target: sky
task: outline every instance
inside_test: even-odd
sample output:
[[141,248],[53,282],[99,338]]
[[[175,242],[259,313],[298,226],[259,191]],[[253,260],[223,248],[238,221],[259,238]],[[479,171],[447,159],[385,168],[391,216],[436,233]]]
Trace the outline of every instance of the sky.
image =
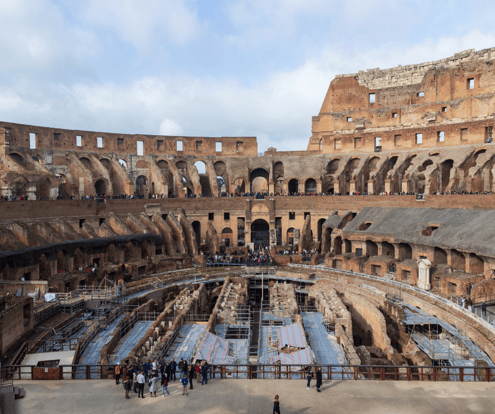
[[492,22],[495,6],[494,1],[364,0],[226,0],[0,0],[0,120],[51,127],[120,133],[198,136],[257,136],[260,153],[272,146],[280,150],[305,150],[311,135],[311,117],[318,114],[330,82],[338,74],[352,73],[377,67],[381,69],[442,59],[467,49],[481,49],[495,46],[495,27]]

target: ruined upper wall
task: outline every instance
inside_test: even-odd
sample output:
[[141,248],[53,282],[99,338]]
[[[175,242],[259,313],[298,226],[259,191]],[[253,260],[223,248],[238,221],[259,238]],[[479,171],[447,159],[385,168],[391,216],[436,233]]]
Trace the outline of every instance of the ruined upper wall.
[[257,137],[193,137],[111,133],[79,130],[71,130],[10,123],[0,121],[0,127],[5,129],[5,141],[9,143],[10,148],[29,149],[57,149],[79,151],[92,151],[106,153],[110,152],[138,154],[138,142],[142,142],[143,150],[143,155],[156,154],[215,156],[223,155],[234,156],[257,156]]
[[495,48],[481,50],[477,52],[473,49],[454,54],[454,56],[439,60],[417,64],[403,66],[399,65],[398,67],[382,70],[378,68],[366,70],[361,70],[357,73],[349,74],[336,75],[336,78],[353,77],[357,79],[359,85],[364,86],[369,89],[380,89],[401,86],[407,86],[421,83],[424,76],[430,69],[459,67],[461,63],[472,61],[488,61],[495,58]]

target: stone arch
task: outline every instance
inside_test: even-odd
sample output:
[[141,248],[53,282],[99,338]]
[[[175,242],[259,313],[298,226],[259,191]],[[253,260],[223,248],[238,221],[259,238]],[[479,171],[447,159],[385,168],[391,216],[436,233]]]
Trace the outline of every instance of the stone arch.
[[254,192],[267,192],[268,188],[269,174],[265,169],[261,168],[257,168],[250,173],[251,191]]
[[335,174],[335,173],[338,169],[340,161],[340,158],[336,158],[332,160],[327,164],[326,170],[328,174]]
[[181,160],[176,163],[176,165],[177,169],[182,170],[187,170],[187,163],[185,161]]
[[50,199],[50,193],[52,188],[52,184],[49,178],[47,177],[41,177],[41,178],[37,184],[36,189],[36,197],[37,199],[48,200]]
[[198,246],[200,246],[202,241],[201,236],[201,224],[200,222],[196,220],[197,221],[192,222],[192,224],[191,224],[195,233],[195,235],[196,241]]
[[145,176],[141,175],[136,178],[135,191],[138,194],[142,194],[144,190],[148,189],[146,187],[147,181]]
[[106,158],[103,158],[99,160],[102,165],[108,170],[110,170],[110,166],[111,164],[110,160]]
[[279,193],[283,192],[283,188],[284,176],[285,171],[283,163],[279,161],[275,163],[273,167],[273,171],[274,189],[275,193]]
[[395,249],[394,245],[388,242],[384,241],[382,243],[382,255],[387,256],[391,256],[393,259],[395,256]]
[[269,246],[269,225],[266,220],[262,219],[256,219],[251,225],[252,242],[253,242],[255,246]]
[[306,180],[305,185],[305,193],[316,193],[317,191],[317,184],[315,179],[311,178],[310,178]]
[[378,256],[378,246],[374,241],[370,240],[366,240],[366,254],[369,256]]
[[133,260],[135,257],[135,248],[133,242],[128,242],[124,248],[124,261],[127,262]]
[[86,168],[91,170],[91,162],[89,158],[85,157],[81,157],[79,160]]
[[399,243],[399,260],[402,261],[409,259],[412,259],[412,247],[407,243]]
[[455,249],[451,249],[451,267],[457,271],[461,271],[465,272],[466,268],[466,260],[465,255],[461,252]]
[[484,274],[484,260],[479,256],[473,253],[469,253],[469,269],[470,273],[477,274]]
[[451,170],[453,167],[454,161],[451,159],[449,159],[444,161],[440,164],[440,168],[442,177],[441,182],[441,191],[446,191],[450,181],[450,176]]
[[296,178],[292,179],[288,182],[288,193],[291,194],[298,193],[299,191],[299,182]]
[[342,255],[342,244],[343,246],[342,238],[343,237],[339,236],[334,239],[334,251],[335,255]]
[[22,166],[24,166],[25,161],[23,156],[17,153],[9,153],[8,155],[17,163],[21,165]]
[[47,258],[45,254],[42,254],[39,259],[39,279],[48,281],[51,277],[51,268]]
[[119,159],[119,163],[126,171],[127,169],[127,162],[125,160],[121,159]]
[[331,237],[333,229],[330,227],[328,227],[324,229],[324,234],[322,242],[322,252],[326,252],[325,253],[329,251],[331,247]]
[[115,245],[116,244],[111,243],[107,248],[106,253],[107,258],[107,262],[113,263],[117,263],[118,255],[117,249]]
[[447,252],[443,249],[438,247],[434,247],[434,264],[437,265],[443,264],[447,264]]
[[286,240],[288,245],[294,245],[294,229],[292,226],[290,229],[289,227],[286,233],[287,240]]
[[233,240],[233,232],[231,228],[227,227],[222,230],[222,240],[223,240],[226,247],[231,247],[231,244]]
[[79,270],[79,268],[83,268],[84,270],[85,262],[85,257],[84,250],[81,248],[77,248],[74,252],[73,259],[74,270]]
[[105,181],[106,180],[100,179],[96,181],[94,185],[95,189],[97,195],[105,195],[106,193],[107,186]]
[[64,250],[60,250],[57,254],[56,260],[57,266],[57,272],[58,274],[61,270],[62,274],[68,270],[66,263],[66,253]]
[[152,258],[153,256],[152,246],[149,240],[146,240],[142,243],[141,248],[141,258],[143,259]]

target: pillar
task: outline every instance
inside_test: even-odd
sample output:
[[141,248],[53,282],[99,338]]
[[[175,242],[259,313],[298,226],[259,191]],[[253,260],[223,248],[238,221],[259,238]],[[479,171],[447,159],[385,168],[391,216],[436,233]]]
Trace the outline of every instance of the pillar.
[[370,194],[374,194],[374,190],[373,181],[371,180],[370,179],[367,183],[367,193]]
[[385,180],[385,191],[386,193],[390,193],[391,191],[391,180]]

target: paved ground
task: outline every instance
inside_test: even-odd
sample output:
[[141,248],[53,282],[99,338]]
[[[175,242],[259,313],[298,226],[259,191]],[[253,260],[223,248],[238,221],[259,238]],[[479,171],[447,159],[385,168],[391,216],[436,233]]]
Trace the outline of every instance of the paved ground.
[[312,414],[317,413],[362,414],[412,414],[493,413],[495,409],[495,384],[477,383],[397,382],[338,381],[324,382],[323,393],[317,393],[315,389],[307,390],[303,380],[210,380],[208,385],[194,384],[194,390],[189,392],[189,396],[181,396],[182,390],[177,381],[169,387],[171,396],[152,398],[147,393],[145,399],[138,399],[133,392],[129,401],[124,398],[124,389],[110,380],[74,380],[70,381],[17,381],[14,385],[25,387],[27,397],[16,401],[17,414],[79,414],[107,414],[119,412],[146,412],[147,414],[169,412],[219,414],[236,413],[271,413],[274,394],[280,395],[282,413],[297,413]]

